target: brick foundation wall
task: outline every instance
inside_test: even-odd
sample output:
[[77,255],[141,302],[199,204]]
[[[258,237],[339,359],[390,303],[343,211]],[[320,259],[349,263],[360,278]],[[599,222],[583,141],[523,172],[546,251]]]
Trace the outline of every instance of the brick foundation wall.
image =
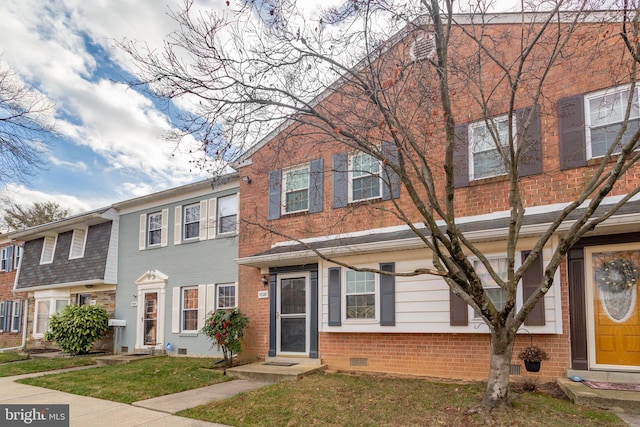
[[[472,380],[482,380],[488,378],[489,362],[489,336],[484,334],[406,334],[320,333],[320,344],[322,362],[333,370],[374,372]],[[564,370],[569,363],[567,351],[559,351],[566,339],[556,336],[534,336],[534,344],[552,353],[549,360],[542,362],[540,373],[526,373],[523,362],[517,358],[518,351],[529,344],[529,337],[520,335],[516,341],[513,352],[512,365],[521,365],[521,373],[523,377],[532,378],[544,382],[552,381],[564,375]],[[366,359],[366,366],[361,366]]]

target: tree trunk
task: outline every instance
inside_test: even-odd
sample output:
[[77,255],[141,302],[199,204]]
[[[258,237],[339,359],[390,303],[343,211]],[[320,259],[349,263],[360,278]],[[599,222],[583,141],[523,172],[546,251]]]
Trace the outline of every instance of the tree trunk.
[[489,410],[501,407],[511,408],[511,399],[509,383],[511,358],[513,345],[513,339],[508,339],[506,331],[501,330],[491,333],[490,371],[485,396],[483,400],[482,405]]

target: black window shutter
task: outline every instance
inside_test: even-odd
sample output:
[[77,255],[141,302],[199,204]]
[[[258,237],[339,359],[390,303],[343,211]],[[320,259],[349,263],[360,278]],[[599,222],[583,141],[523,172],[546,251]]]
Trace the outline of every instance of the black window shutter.
[[328,284],[328,326],[341,326],[341,267],[328,268],[329,277]]
[[[525,273],[522,278],[523,288],[523,301],[527,300],[531,294],[533,294],[543,278],[543,268],[542,255],[540,254],[535,261]],[[544,297],[539,300],[530,313],[524,323],[527,326],[545,326],[545,314]],[[524,250],[521,254],[522,260],[524,262],[530,252]]]
[[281,212],[281,169],[270,171],[269,178],[268,203],[268,220],[272,220],[280,218]]
[[453,293],[454,292],[450,289],[449,295],[450,303],[450,326],[464,326],[468,325],[468,312],[467,303],[461,298]]
[[323,211],[323,167],[323,159],[317,159],[310,162],[309,171],[309,213],[315,213]]
[[[515,112],[517,129],[517,144],[521,144],[521,153],[518,165],[518,172],[520,177],[541,174],[543,165],[541,135],[541,123],[539,111],[539,106],[535,106],[518,110]],[[536,108],[531,122],[525,135],[524,126],[532,108]]]
[[[395,326],[395,276],[380,275],[380,326]],[[381,263],[379,267],[381,271],[395,272],[395,263]]]
[[579,167],[586,165],[586,147],[585,130],[584,107],[584,99],[583,95],[577,95],[560,99],[558,105],[558,114],[560,149],[560,166],[561,170]]
[[339,153],[333,155],[332,162],[333,179],[332,200],[332,208],[340,208],[348,206],[348,153]]
[[468,135],[468,124],[455,125],[454,136],[453,170],[454,176],[454,188],[467,187],[469,184],[469,158]]
[[[390,167],[383,165],[382,172],[383,185],[382,192],[382,200],[389,200],[393,198],[398,198],[400,195],[400,176]],[[395,144],[391,142],[385,141],[382,144],[382,156],[390,163],[398,165],[398,150]]]
[[19,314],[17,327],[17,331],[18,333],[21,329],[22,323],[22,311],[24,307],[24,300],[23,302],[22,300],[18,302],[18,312]]

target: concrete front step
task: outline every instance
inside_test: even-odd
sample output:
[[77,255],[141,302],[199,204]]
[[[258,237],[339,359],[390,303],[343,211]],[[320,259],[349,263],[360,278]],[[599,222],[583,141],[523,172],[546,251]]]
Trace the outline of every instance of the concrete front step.
[[234,378],[243,379],[248,379],[273,383],[289,381],[296,381],[303,377],[312,373],[326,369],[326,365],[305,363],[300,360],[296,361],[288,361],[278,358],[277,360],[273,359],[267,361],[243,365],[227,369],[226,374]]
[[572,381],[567,378],[558,378],[557,383],[564,392],[574,403],[582,405],[612,410],[616,412],[620,411],[633,414],[640,415],[640,393],[631,391],[621,391],[593,389],[579,382]]
[[605,371],[583,370],[566,369],[566,374],[567,378],[574,376],[578,376],[584,379],[603,382],[622,383],[640,384],[640,372],[627,372]]

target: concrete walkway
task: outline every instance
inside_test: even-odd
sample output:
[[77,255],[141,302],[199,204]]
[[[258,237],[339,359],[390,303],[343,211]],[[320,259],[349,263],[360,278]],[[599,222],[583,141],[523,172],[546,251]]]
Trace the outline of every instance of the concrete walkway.
[[253,390],[266,385],[266,383],[248,380],[235,380],[184,392],[138,402],[132,405],[77,395],[49,389],[16,383],[16,379],[38,376],[43,374],[28,374],[17,376],[0,378],[0,404],[69,404],[70,418],[70,427],[96,426],[113,427],[194,427],[207,426],[228,427],[221,424],[211,423],[172,415],[173,413],[212,401],[228,398],[238,393]]

